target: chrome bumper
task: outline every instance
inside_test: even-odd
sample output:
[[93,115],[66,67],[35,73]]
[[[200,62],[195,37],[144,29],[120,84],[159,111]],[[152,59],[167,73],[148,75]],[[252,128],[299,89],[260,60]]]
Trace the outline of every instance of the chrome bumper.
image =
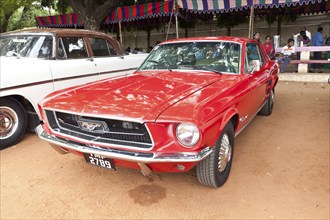
[[97,148],[97,146],[85,145],[73,142],[48,134],[40,125],[36,127],[35,131],[40,138],[50,143],[53,148],[57,151],[61,153],[66,153],[64,149],[59,148],[62,147],[84,153],[95,154],[100,155],[114,159],[118,159],[140,163],[170,162],[197,162],[202,160],[208,156],[212,151],[211,147],[207,147],[200,151],[195,153],[189,152],[180,152],[168,154],[160,153],[154,153],[138,152],[122,150],[113,149]]

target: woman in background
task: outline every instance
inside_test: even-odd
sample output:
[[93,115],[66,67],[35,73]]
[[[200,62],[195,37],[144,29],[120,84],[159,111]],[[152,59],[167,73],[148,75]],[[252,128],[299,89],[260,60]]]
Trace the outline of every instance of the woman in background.
[[274,57],[274,52],[275,52],[271,39],[272,39],[268,34],[265,38],[265,43],[262,44],[263,47],[266,52],[271,59],[275,58]]

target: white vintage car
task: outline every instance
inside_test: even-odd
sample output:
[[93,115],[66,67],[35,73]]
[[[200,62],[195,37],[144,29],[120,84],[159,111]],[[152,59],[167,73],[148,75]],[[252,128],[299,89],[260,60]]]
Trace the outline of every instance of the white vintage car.
[[26,130],[32,130],[39,124],[40,118],[37,104],[50,92],[72,86],[111,77],[117,77],[124,74],[130,74],[136,70],[146,57],[146,54],[140,54],[124,55],[117,42],[106,34],[87,30],[67,29],[29,29],[18,31],[5,33],[0,35],[0,130],[0,149],[10,146],[18,142],[23,136]]

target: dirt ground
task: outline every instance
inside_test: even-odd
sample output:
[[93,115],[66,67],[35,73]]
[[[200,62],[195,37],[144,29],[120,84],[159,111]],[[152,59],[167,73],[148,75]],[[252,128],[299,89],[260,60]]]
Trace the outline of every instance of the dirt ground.
[[329,181],[329,93],[330,84],[293,82],[280,82],[277,87],[275,104],[273,113],[270,117],[258,116],[251,123],[236,139],[236,149],[231,174],[226,184],[218,189],[206,188],[198,183],[195,171],[184,173],[154,173],[151,178],[144,177],[139,171],[121,168],[114,172],[86,164],[83,159],[71,154],[63,155],[58,154],[46,143],[33,134],[27,134],[21,142],[15,146],[1,151],[1,219],[166,219],[329,219],[330,214],[329,207],[330,200]]

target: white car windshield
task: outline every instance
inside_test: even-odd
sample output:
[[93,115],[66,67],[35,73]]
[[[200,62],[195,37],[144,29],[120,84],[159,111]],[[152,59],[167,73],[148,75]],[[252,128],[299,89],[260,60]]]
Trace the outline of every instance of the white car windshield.
[[15,56],[18,58],[38,58],[49,59],[53,58],[53,37],[49,36],[35,35],[18,35],[12,36],[2,36],[0,39],[0,56],[6,56],[8,57]]
[[241,45],[237,43],[231,42],[209,41],[188,41],[190,42],[169,43],[156,46],[141,66],[139,70],[148,70],[167,69],[171,70],[176,69],[201,70],[230,73],[239,73],[239,68],[241,53]]

